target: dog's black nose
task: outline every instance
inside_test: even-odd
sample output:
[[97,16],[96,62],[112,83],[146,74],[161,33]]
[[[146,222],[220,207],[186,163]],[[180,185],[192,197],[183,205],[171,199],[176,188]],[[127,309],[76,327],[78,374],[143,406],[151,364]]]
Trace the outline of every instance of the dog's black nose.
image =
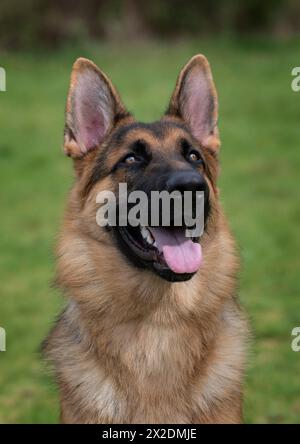
[[182,193],[185,191],[206,191],[207,186],[205,181],[202,175],[194,171],[187,171],[181,170],[183,171],[179,171],[173,172],[167,180],[166,184],[166,188],[168,192],[178,191]]

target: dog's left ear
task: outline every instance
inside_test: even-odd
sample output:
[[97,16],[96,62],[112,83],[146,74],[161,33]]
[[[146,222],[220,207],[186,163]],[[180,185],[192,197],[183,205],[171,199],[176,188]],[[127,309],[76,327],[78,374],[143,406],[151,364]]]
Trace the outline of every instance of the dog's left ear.
[[65,131],[64,150],[67,155],[74,158],[81,158],[87,153],[100,145],[118,120],[129,114],[126,110],[116,90],[108,78],[91,60],[80,58],[74,63],[71,75],[71,80],[66,109],[66,118]]
[[184,67],[180,73],[167,111],[167,115],[174,115],[183,119],[188,126],[194,138],[202,145],[216,152],[219,148],[220,144],[217,125],[218,111],[218,104],[217,95],[209,64],[205,56],[198,54],[191,59]]

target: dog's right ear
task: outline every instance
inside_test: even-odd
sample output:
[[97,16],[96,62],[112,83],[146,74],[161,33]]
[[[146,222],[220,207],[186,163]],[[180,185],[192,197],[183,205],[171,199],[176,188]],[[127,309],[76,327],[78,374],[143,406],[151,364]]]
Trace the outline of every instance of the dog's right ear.
[[126,110],[116,90],[106,75],[91,61],[83,58],[78,58],[74,64],[71,76],[71,80],[66,109],[66,118],[64,142],[64,151],[66,155],[75,158],[81,158],[88,152],[99,146],[118,120],[130,114]]

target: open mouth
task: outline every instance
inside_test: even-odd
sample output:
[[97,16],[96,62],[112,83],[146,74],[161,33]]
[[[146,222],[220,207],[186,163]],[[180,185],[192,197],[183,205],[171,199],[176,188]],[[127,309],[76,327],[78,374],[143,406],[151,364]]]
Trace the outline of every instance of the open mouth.
[[139,261],[139,265],[143,265],[151,268],[159,275],[163,278],[169,281],[182,281],[190,279],[200,268],[202,261],[202,252],[200,243],[198,238],[186,237],[186,227],[144,227],[140,225],[136,227],[128,226],[123,226],[116,227],[119,235],[125,254],[136,262]]

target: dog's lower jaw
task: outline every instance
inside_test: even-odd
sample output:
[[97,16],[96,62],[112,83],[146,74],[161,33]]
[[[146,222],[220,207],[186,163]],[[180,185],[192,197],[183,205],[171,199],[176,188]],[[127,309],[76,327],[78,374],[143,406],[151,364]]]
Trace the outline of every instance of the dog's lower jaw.
[[191,279],[195,273],[176,273],[171,270],[164,261],[160,261],[156,260],[156,253],[151,248],[149,253],[141,254],[136,253],[139,248],[133,248],[135,249],[129,247],[130,241],[128,245],[124,239],[129,237],[125,234],[127,230],[124,228],[118,228],[113,231],[114,233],[118,248],[119,248],[123,255],[125,261],[126,261],[138,270],[149,270],[153,273],[158,276],[162,279],[169,282],[182,282],[187,281]]

